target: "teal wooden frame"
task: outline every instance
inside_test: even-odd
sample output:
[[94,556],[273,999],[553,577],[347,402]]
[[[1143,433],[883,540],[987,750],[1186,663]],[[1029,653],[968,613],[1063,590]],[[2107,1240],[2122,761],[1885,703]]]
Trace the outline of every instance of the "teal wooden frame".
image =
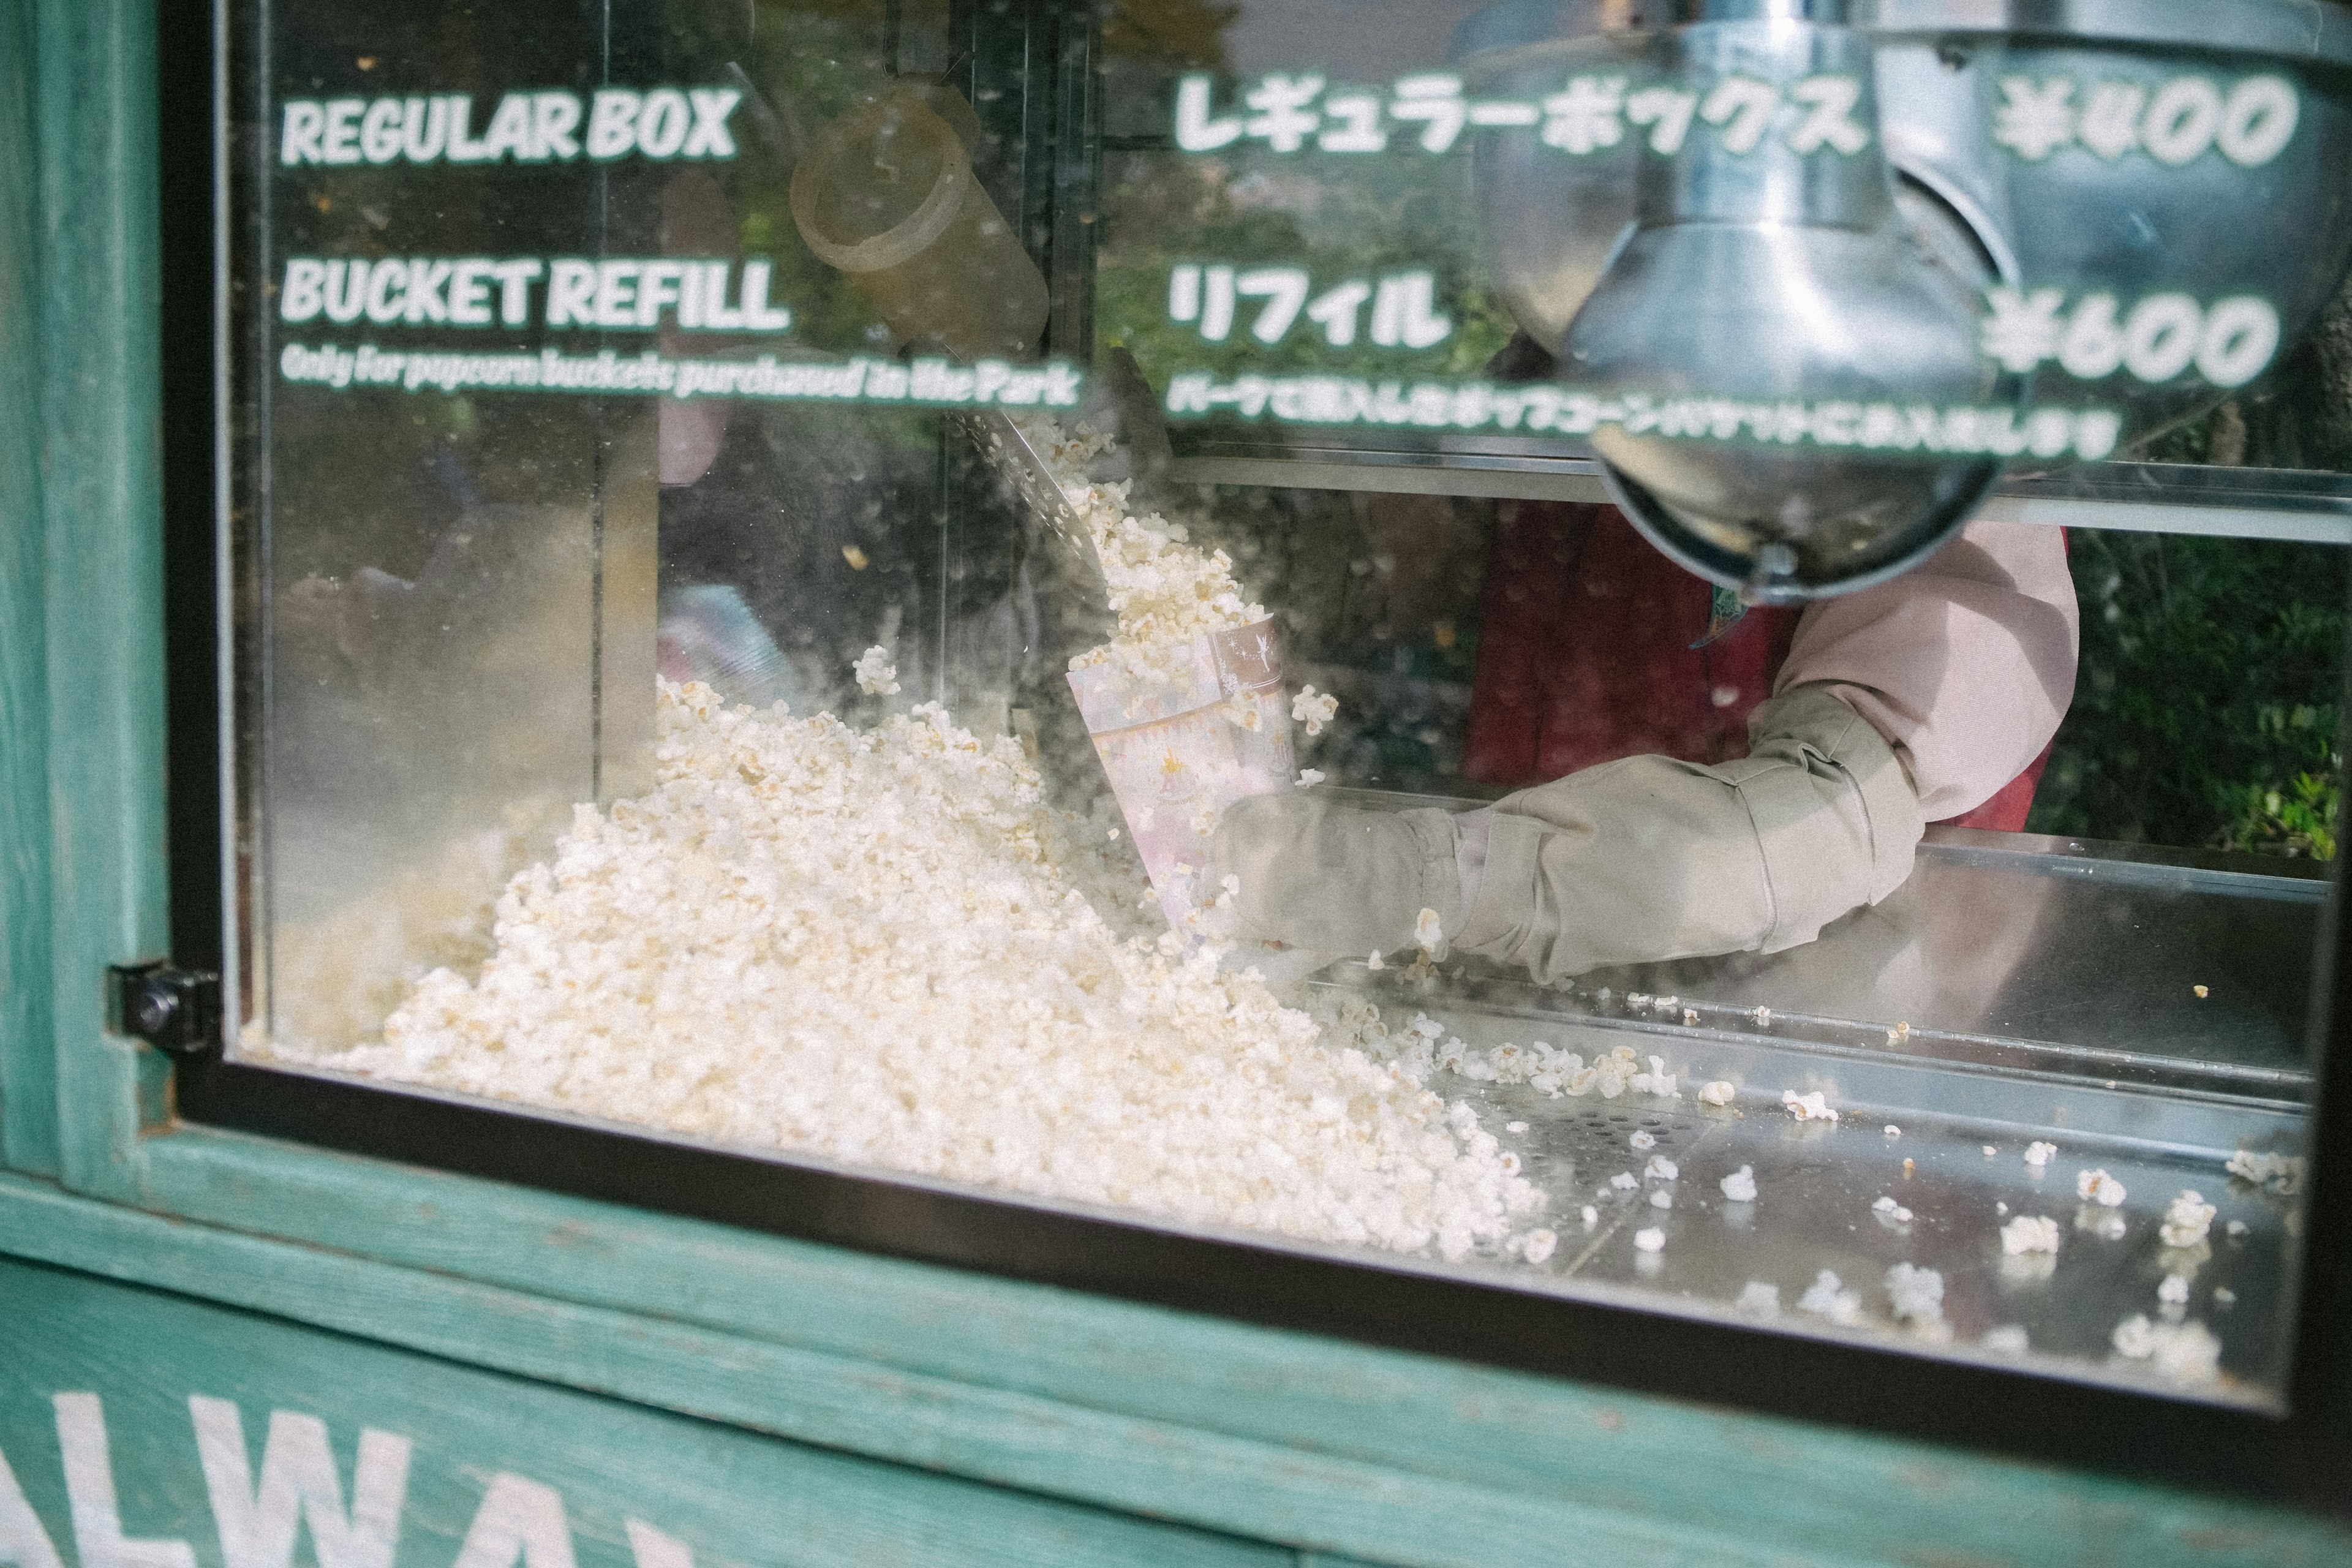
[[2207,1564],[2352,1562],[2352,1534],[2304,1514],[1106,1300],[181,1125],[166,1116],[167,1064],[108,1029],[101,984],[108,965],[161,952],[166,937],[154,16],[136,0],[0,0],[0,1252],[188,1294],[779,1436],[1289,1546],[1397,1564],[1892,1563]]

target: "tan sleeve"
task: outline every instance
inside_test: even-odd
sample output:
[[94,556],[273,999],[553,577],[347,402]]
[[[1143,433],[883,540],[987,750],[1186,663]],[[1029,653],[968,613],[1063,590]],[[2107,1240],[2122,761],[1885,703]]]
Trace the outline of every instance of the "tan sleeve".
[[2050,742],[2070,706],[2076,673],[2079,615],[2063,536],[2054,527],[1978,520],[1927,563],[1887,583],[1848,595],[1814,602],[1801,616],[1775,690],[1825,684],[1895,745],[1911,773],[1926,820],[1943,820],[1979,806],[2025,769]]
[[1652,755],[1623,759],[1505,798],[1486,814],[1485,855],[1454,949],[1525,968],[1550,984],[1601,965],[1747,951],[1774,952],[1811,940],[1830,920],[1885,897],[1908,876],[1924,825],[1919,804],[1899,759],[1874,726],[1826,689],[1810,686],[1774,696],[1750,718],[1751,756],[1711,768]]

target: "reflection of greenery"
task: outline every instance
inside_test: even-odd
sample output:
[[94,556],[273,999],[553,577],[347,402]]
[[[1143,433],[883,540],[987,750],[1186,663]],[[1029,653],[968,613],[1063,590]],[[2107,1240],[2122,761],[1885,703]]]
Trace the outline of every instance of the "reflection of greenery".
[[2338,719],[2335,708],[2285,707],[2268,704],[2257,717],[2263,732],[2284,738],[2291,730],[2315,756],[2320,771],[2299,771],[2284,790],[2257,784],[2227,785],[2223,793],[2230,810],[2227,847],[2332,860],[2336,854],[2342,757],[2330,742]]
[[[2114,534],[2074,534],[2073,557],[2085,615],[2082,686],[2034,812],[2035,828],[2332,859],[2336,850],[2342,769],[2339,702],[2346,625],[2344,554],[2326,547]],[[2342,472],[2352,468],[2352,279],[2314,328],[2255,386],[2147,444],[2136,456],[2160,462]]]
[[2182,845],[2210,845],[2275,854],[2333,857],[2340,773],[2338,700],[2347,627],[2345,557],[2330,547],[2145,534],[2075,532],[2069,537],[2072,563],[2084,614],[2082,660],[2075,700],[2035,803],[2033,831]]
[[1212,0],[1111,0],[1102,12],[1101,40],[1105,54],[1116,60],[1198,68],[1222,66],[1226,58],[1223,31],[1243,13],[1242,4]]
[[[803,144],[824,125],[888,86],[887,62],[881,50],[884,20],[880,5],[823,7],[760,0],[761,23],[740,62],[771,110],[786,142]],[[802,242],[791,215],[788,196],[793,161],[786,150],[766,146],[758,117],[745,111],[737,121],[749,155],[719,170],[737,215],[743,251],[774,258],[773,297],[793,301],[794,342],[844,353],[884,346],[866,338],[877,314],[842,274],[812,255]],[[735,58],[741,44],[713,47],[713,61]]]

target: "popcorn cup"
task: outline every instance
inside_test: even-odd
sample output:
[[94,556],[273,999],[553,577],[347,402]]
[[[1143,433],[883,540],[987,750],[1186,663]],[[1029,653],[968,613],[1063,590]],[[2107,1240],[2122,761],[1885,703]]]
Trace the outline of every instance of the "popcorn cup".
[[1165,915],[1178,931],[1218,889],[1203,885],[1208,839],[1223,810],[1236,799],[1295,788],[1295,758],[1277,631],[1270,619],[1200,637],[1145,673],[1110,662],[1069,672],[1069,682]]

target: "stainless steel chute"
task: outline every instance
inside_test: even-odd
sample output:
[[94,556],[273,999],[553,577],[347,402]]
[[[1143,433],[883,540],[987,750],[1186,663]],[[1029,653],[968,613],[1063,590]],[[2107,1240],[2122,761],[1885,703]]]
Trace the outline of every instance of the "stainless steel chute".
[[1585,146],[1558,125],[1483,131],[1476,150],[1483,243],[1505,300],[1529,337],[1558,355],[1559,377],[1630,416],[1595,435],[1612,493],[1651,538],[1694,570],[1760,600],[1797,599],[1865,586],[1925,558],[1966,521],[2004,468],[2035,472],[2127,447],[2204,411],[2261,374],[2308,331],[2352,259],[2352,212],[2341,174],[2352,163],[2352,20],[2317,0],[2252,0],[2242,5],[1966,3],[1962,0],[1507,0],[1465,25],[1454,50],[1465,76],[1527,96],[1585,90],[1623,106],[1625,134]]

